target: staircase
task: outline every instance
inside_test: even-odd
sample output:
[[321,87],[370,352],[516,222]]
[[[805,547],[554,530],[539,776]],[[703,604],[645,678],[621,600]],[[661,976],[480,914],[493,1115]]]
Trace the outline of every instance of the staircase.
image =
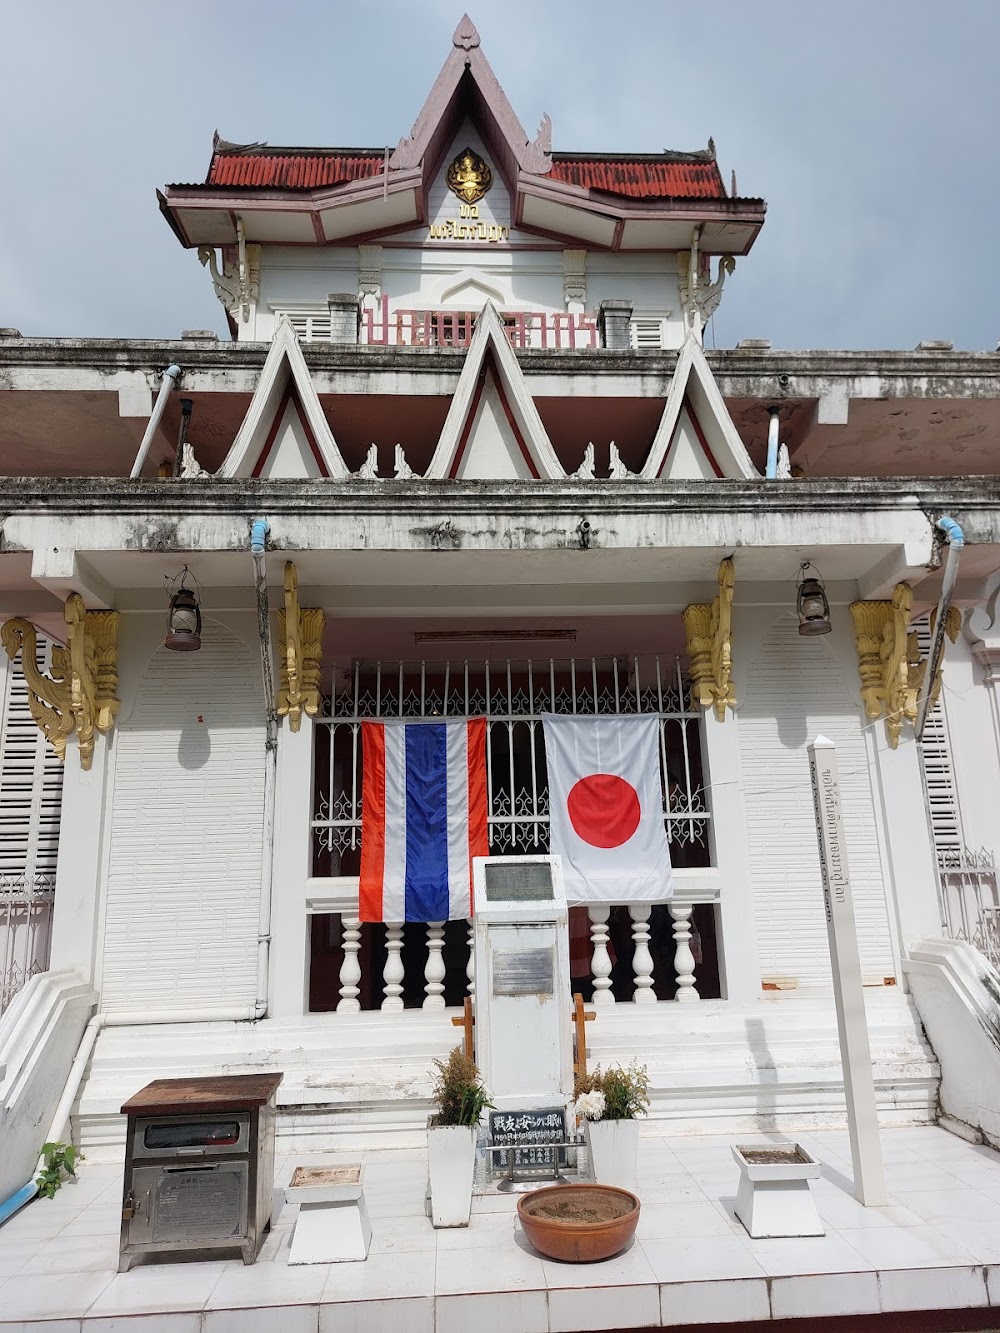
[[[121,1103],[153,1078],[283,1071],[277,1132],[279,1150],[308,1151],[332,1145],[351,1149],[420,1142],[429,1108],[431,1062],[460,1040],[450,1012],[414,1010],[402,1013],[316,1014],[300,1019],[105,1028],[98,1040],[74,1115],[75,1135],[85,1151],[119,1152],[125,1139]],[[739,1132],[841,1124],[846,1119],[833,994],[802,991],[765,996],[750,1007],[721,1002],[604,1005],[587,1029],[589,1064],[638,1061],[648,1066],[652,1096],[651,1116],[671,1132]],[[934,1121],[938,1107],[939,1068],[909,998],[899,989],[870,989],[865,992],[879,1112],[885,1125]]]

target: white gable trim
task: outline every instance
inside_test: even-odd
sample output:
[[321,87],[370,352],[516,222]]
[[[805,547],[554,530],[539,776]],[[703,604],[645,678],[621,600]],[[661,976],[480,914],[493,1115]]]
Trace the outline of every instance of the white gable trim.
[[252,477],[273,426],[280,425],[275,418],[283,410],[286,388],[293,387],[303,424],[312,435],[326,474],[333,479],[345,479],[349,474],[322,409],[296,335],[287,317],[282,316],[278,322],[272,345],[264,364],[247,413],[234,442],[217,475],[221,477]]
[[479,405],[482,378],[488,373],[487,359],[492,362],[499,388],[507,402],[539,479],[563,479],[565,475],[542,423],[495,305],[488,300],[477,321],[475,331],[443,429],[426,475],[428,479],[449,479],[460,462],[459,452]]
[[758,479],[760,474],[754,466],[734,424],[709,367],[700,343],[695,336],[689,335],[682,346],[663,412],[648,457],[640,475],[647,480],[656,480],[668,470],[670,450],[678,430],[682,410],[687,399],[724,478]]

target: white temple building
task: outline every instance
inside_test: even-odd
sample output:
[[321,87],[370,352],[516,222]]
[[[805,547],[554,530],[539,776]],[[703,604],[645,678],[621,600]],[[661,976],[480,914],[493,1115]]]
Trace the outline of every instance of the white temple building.
[[[45,1124],[66,1092],[74,1140],[94,1153],[125,1141],[120,1104],[152,1077],[280,1070],[278,1141],[287,1148],[416,1143],[426,1121],[431,1060],[448,1052],[473,975],[468,922],[360,924],[361,720],[397,717],[488,717],[491,854],[534,854],[549,848],[541,713],[655,713],[661,720],[662,788],[676,892],[667,902],[574,908],[570,924],[573,985],[598,1012],[587,1033],[592,1060],[648,1063],[655,1119],[675,1132],[840,1126],[846,1114],[806,744],[821,733],[837,744],[877,1100],[885,1126],[946,1122],[1000,1144],[997,834],[1000,799],[1000,445],[1000,355],[930,342],[906,352],[773,351],[764,340],[706,352],[702,332],[765,223],[764,201],[727,192],[713,146],[693,152],[558,152],[547,116],[534,136],[521,127],[466,18],[413,128],[395,149],[246,147],[215,138],[206,182],[165,186],[159,203],[177,241],[197,254],[227,311],[232,342],[194,331],[174,341],[31,338],[0,330],[0,612],[4,653],[0,662],[0,1102],[0,1200],[29,1178]],[[182,636],[200,618],[200,650],[180,653],[164,642],[170,606]]]

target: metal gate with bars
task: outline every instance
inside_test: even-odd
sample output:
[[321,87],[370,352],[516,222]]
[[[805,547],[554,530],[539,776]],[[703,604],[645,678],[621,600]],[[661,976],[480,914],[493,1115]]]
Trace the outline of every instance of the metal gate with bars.
[[[486,717],[490,851],[494,856],[547,853],[550,821],[541,714],[615,715],[654,714],[660,718],[660,760],[666,829],[675,866],[708,866],[710,813],[703,782],[700,712],[690,706],[679,661],[650,657],[441,662],[354,662],[346,670],[334,668],[334,691],[317,723],[312,830],[312,875],[321,878],[357,875],[360,866],[362,766],[360,724],[365,719]],[[426,1004],[429,997],[456,1003],[455,985],[466,985],[468,954],[465,929],[428,927],[406,947],[408,927],[389,925],[384,937],[364,936],[354,917],[327,924],[327,952],[352,983],[335,990],[327,1007],[345,1008],[354,1006],[359,990],[352,956],[374,950],[373,970],[385,983],[364,1007],[403,1007],[403,1003]],[[624,899],[618,917],[604,909],[590,909],[590,974],[596,1000],[616,986],[651,1000],[666,986],[694,990],[691,975],[680,982],[673,963],[682,937],[685,950],[691,937],[691,906],[672,908],[630,907]],[[714,932],[714,918],[695,931],[696,947],[701,933]],[[312,963],[318,963],[315,931]]]

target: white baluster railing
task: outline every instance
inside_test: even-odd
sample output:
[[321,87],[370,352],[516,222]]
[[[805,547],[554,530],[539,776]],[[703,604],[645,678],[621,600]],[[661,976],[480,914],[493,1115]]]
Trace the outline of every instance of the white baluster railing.
[[657,1002],[653,987],[653,962],[649,947],[650,935],[649,923],[651,907],[648,903],[630,905],[628,910],[632,921],[632,933],[634,945],[633,966],[635,990],[633,998],[636,1004],[647,1004]]
[[381,1007],[382,1011],[402,1011],[404,1007],[402,998],[404,970],[401,954],[403,942],[402,938],[403,928],[401,924],[386,924],[386,947],[387,953],[385,965],[383,970],[384,996]]
[[470,919],[468,923],[468,939],[469,955],[466,969],[467,981],[467,990],[470,997],[475,997],[475,960],[474,941],[475,933],[474,922]]
[[341,997],[336,1007],[338,1013],[358,1013],[361,1007],[359,999],[360,991],[361,970],[359,958],[361,935],[360,918],[343,916],[342,921],[342,939],[343,957],[339,976],[340,986],[339,993]]
[[596,1004],[613,1004],[616,1000],[612,990],[611,972],[612,965],[608,948],[609,935],[608,924],[611,908],[605,905],[594,905],[587,908],[591,926],[593,993],[592,1002]]
[[446,972],[443,956],[444,934],[444,922],[434,922],[427,925],[427,937],[428,955],[424,971],[425,983],[425,996],[422,1007],[427,1010],[445,1009],[444,988],[443,984]]
[[689,1003],[701,1001],[695,985],[695,960],[690,943],[692,935],[691,928],[691,919],[693,904],[673,901],[668,905],[673,924],[673,936],[675,943],[674,965],[676,976],[676,989],[675,1000],[679,1003]]

